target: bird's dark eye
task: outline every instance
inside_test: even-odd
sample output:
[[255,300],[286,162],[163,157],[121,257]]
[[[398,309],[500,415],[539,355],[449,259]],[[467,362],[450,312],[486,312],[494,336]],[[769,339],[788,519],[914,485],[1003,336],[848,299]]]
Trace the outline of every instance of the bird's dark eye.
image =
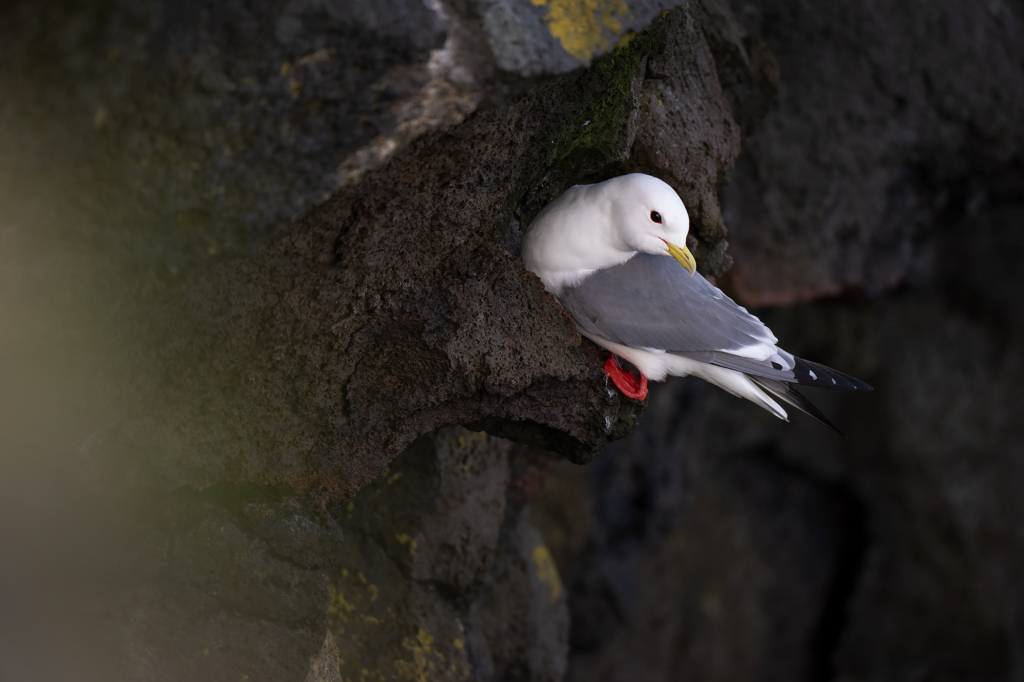
[[662,223],[662,217],[657,211],[653,211],[650,213],[650,217],[653,222],[660,224]]

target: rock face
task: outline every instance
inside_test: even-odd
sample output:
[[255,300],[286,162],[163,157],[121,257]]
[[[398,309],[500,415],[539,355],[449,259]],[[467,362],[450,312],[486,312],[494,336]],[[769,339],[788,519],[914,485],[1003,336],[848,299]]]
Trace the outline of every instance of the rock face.
[[873,4],[823,9],[810,18],[796,2],[745,2],[736,12],[749,34],[760,36],[778,60],[781,75],[777,103],[745,145],[747,151],[723,197],[727,222],[732,229],[731,251],[740,264],[731,275],[737,293],[752,304],[777,305],[860,291],[876,296],[916,277],[916,258],[946,200],[943,189],[1014,162],[1024,142],[1019,37],[1024,29],[1018,7],[1000,3],[981,8],[941,3],[924,11]]
[[491,679],[513,671],[532,679],[561,680],[567,659],[568,608],[556,569],[538,532],[525,522],[521,497],[509,494],[510,468],[520,449],[510,443],[462,429],[446,429],[420,440],[398,459],[380,479],[331,513],[346,531],[345,554],[333,573],[327,624],[339,650],[341,678],[378,675],[386,679]]
[[[1019,616],[1022,606],[1014,581],[1024,556],[1017,532],[1022,515],[1018,497],[1020,442],[1021,328],[996,301],[1022,289],[1022,276],[1006,267],[1020,254],[1016,235],[1024,194],[999,195],[992,189],[992,207],[948,223],[933,240],[938,255],[927,282],[869,307],[835,303],[806,305],[764,313],[763,318],[792,350],[866,377],[877,389],[870,397],[811,395],[849,436],[842,441],[806,419],[787,425],[695,380],[658,385],[641,426],[628,439],[613,444],[586,470],[557,467],[548,474],[548,489],[529,516],[549,540],[569,591],[573,622],[569,679],[629,679],[641,665],[649,679],[906,679],[1014,679],[1021,673]],[[984,286],[953,263],[988,262]],[[962,230],[978,238],[965,249]],[[1000,243],[1001,256],[988,250]]]
[[[52,335],[54,348],[76,347],[71,380],[47,369],[57,387],[71,387],[72,418],[59,419],[74,458],[52,453],[50,465],[67,469],[68,505],[80,519],[77,532],[47,528],[59,564],[68,546],[91,545],[86,571],[102,583],[91,600],[51,589],[53,610],[68,602],[67,629],[91,622],[89,654],[65,653],[69,666],[121,677],[188,679],[385,676],[561,679],[567,663],[567,599],[553,559],[538,533],[522,520],[521,489],[529,488],[530,472],[493,436],[474,450],[441,428],[457,423],[558,452],[580,463],[634,427],[643,406],[606,389],[600,355],[518,261],[520,231],[543,205],[571,183],[641,169],[670,169],[680,192],[693,199],[697,251],[712,274],[725,268],[724,232],[714,192],[738,154],[738,133],[696,8],[661,16],[647,32],[581,70],[541,84],[493,76],[490,50],[467,30],[480,18],[467,8],[394,4],[387,16],[358,3],[283,7],[236,6],[215,12],[158,6],[126,14],[117,6],[65,7],[43,16],[27,5],[14,6],[4,53],[5,120],[31,136],[5,135],[7,192],[13,312]],[[94,273],[91,287],[62,299],[58,310],[38,305],[34,281],[57,290],[84,272]],[[28,559],[24,579],[43,591],[46,559]],[[694,164],[686,169],[656,152],[660,139]],[[368,130],[339,123],[344,113],[379,125]],[[26,356],[37,340],[28,331],[12,346]],[[19,161],[36,163],[30,178],[16,177]],[[272,228],[297,209],[309,209],[286,226]]]
[[[87,5],[8,3],[0,7],[0,409],[0,543],[0,678],[198,680],[921,679],[1019,680],[1022,673],[1020,454],[1020,237],[1023,207],[1021,15],[1003,3],[809,8],[794,2],[364,2],[124,3],[112,0]],[[850,436],[845,442],[809,423],[785,424],[695,380],[658,385],[644,407],[605,388],[599,354],[518,262],[519,237],[534,215],[566,186],[638,170],[666,178],[690,207],[697,263],[747,306],[831,299],[762,313],[788,349],[863,377],[879,389],[870,396],[813,396]]]
[[[160,356],[139,355],[132,376],[144,376],[146,366],[159,370],[149,384],[160,388],[135,399],[143,410],[122,427],[134,447],[159,452],[156,485],[209,484],[223,478],[290,485],[298,490],[349,496],[372,479],[417,437],[447,424],[461,423],[560,452],[583,464],[605,443],[633,428],[636,405],[605,388],[593,346],[582,346],[571,322],[518,263],[519,230],[540,207],[576,179],[614,175],[632,169],[664,171],[694,207],[698,255],[713,273],[725,268],[724,231],[714,192],[738,152],[738,128],[731,119],[696,12],[668,14],[647,34],[585,71],[553,82],[507,106],[481,113],[456,129],[425,135],[396,156],[389,166],[340,191],[275,236],[253,257],[223,264],[171,291],[166,312],[143,347],[156,347]],[[668,161],[681,155],[689,167]]]
[[777,304],[842,294],[838,299],[759,312],[788,350],[862,376],[877,388],[869,397],[808,392],[848,435],[843,441],[798,416],[788,425],[695,380],[657,386],[640,427],[627,439],[613,444],[586,470],[555,466],[530,517],[549,540],[569,590],[573,622],[568,679],[1011,680],[1022,677],[1021,599],[1014,579],[1021,567],[1020,457],[1024,435],[1019,423],[1023,333],[1015,312],[1024,281],[1014,264],[1020,256],[1024,198],[1019,112],[1024,100],[1019,13],[1007,6],[932,5],[910,15],[865,6],[808,10],[792,2],[735,3],[745,34],[739,44],[765,44],[778,63],[778,99],[744,145],[733,179],[721,194],[735,265],[723,282],[747,305]]

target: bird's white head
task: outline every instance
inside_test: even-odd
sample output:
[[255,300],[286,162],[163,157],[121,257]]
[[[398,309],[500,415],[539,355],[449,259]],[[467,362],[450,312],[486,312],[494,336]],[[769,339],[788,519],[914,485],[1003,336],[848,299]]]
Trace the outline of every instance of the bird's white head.
[[614,226],[623,245],[630,250],[656,255],[671,255],[693,275],[696,267],[695,260],[686,246],[689,224],[688,214],[682,201],[671,186],[659,179],[648,175],[636,173],[617,177],[593,187],[601,189],[610,203]]
[[639,252],[657,255],[670,255],[693,275],[696,267],[695,260],[686,247],[689,219],[681,199],[668,184],[649,175],[629,174],[595,184],[574,186],[546,206],[534,219],[523,239],[522,252],[525,267],[539,276],[549,291],[557,295],[563,286],[574,286],[593,272],[623,263]]

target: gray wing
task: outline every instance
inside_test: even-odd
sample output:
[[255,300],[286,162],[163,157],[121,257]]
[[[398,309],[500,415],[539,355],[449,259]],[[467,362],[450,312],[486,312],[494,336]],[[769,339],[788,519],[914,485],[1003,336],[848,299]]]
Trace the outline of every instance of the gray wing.
[[714,352],[741,353],[754,347],[775,348],[776,339],[765,325],[698,274],[691,276],[671,257],[638,253],[625,263],[593,273],[577,286],[564,289],[557,298],[584,330],[630,347],[665,350],[672,352]]
[[[593,273],[577,286],[564,288],[557,298],[584,331],[633,348],[656,349],[772,380],[826,388],[854,390],[872,390],[865,382],[822,365],[798,358],[776,346],[777,340],[765,325],[698,274],[691,276],[672,257],[638,254],[625,263]],[[751,358],[752,353],[764,359]]]

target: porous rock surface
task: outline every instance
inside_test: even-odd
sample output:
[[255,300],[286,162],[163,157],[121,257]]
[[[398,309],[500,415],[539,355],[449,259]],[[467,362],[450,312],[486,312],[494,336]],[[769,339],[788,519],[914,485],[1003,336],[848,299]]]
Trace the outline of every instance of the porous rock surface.
[[[4,306],[17,323],[4,329],[4,342],[47,381],[18,369],[4,389],[4,404],[27,415],[23,395],[58,393],[67,413],[47,407],[56,446],[33,467],[67,474],[4,497],[16,520],[29,500],[48,499],[61,513],[40,515],[47,552],[35,553],[31,532],[6,534],[20,563],[5,565],[5,584],[25,584],[19,627],[5,621],[4,670],[75,670],[98,679],[561,679],[567,665],[569,627],[566,594],[550,551],[523,516],[536,456],[493,433],[587,462],[603,444],[632,430],[643,406],[606,388],[600,355],[518,261],[520,232],[544,204],[573,182],[668,165],[666,160],[631,161],[636,144],[656,145],[659,128],[697,166],[672,180],[694,203],[697,254],[725,253],[720,212],[710,201],[738,152],[737,133],[697,8],[676,11],[586,69],[541,84],[496,72],[489,46],[473,37],[480,18],[470,7],[395,2],[388,17],[356,3],[123,7],[60,5],[43,14],[27,3],[5,7],[4,116]],[[39,655],[35,614],[62,614],[56,655]],[[80,581],[57,583],[53,567],[68,565],[73,556]],[[727,261],[707,257],[701,266],[719,273]]]
[[513,104],[478,114],[456,129],[424,135],[380,169],[310,210],[251,257],[226,263],[170,292],[170,311],[156,328],[159,361],[139,357],[139,365],[175,369],[153,379],[159,390],[137,399],[144,412],[121,430],[153,440],[150,449],[164,453],[152,468],[171,483],[208,484],[225,477],[349,496],[374,477],[416,438],[446,424],[467,424],[559,452],[580,463],[635,425],[637,405],[606,389],[596,348],[581,342],[570,319],[546,295],[536,277],[522,270],[518,258],[519,231],[537,209],[575,179],[669,165],[660,149],[683,155],[690,167],[673,177],[686,198],[693,196],[698,258],[707,253],[706,268],[724,268],[724,230],[713,191],[738,153],[738,137],[695,11],[667,15],[645,36],[584,71],[542,87]]

